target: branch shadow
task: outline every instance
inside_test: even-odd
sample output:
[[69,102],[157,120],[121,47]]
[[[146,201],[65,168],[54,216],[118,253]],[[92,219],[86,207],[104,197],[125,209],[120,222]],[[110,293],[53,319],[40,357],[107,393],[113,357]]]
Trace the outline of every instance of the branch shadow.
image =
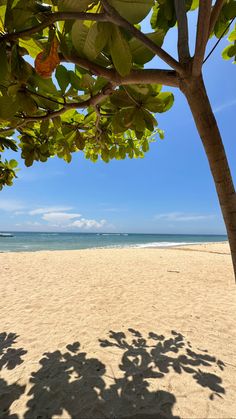
[[160,390],[152,391],[150,385],[150,380],[154,381],[156,386],[161,378],[171,372],[179,374],[190,374],[197,385],[205,388],[208,396],[212,400],[216,397],[223,397],[225,391],[220,377],[204,369],[213,368],[224,369],[224,363],[213,356],[209,355],[206,350],[193,350],[190,343],[186,341],[183,335],[174,331],[167,337],[151,332],[145,337],[138,331],[130,328],[127,333],[110,331],[108,339],[99,339],[101,347],[106,348],[115,347],[121,351],[119,370],[119,377],[112,377],[112,383],[109,387],[105,381],[108,376],[106,366],[97,358],[88,357],[86,353],[81,351],[79,342],[67,345],[65,353],[58,351],[45,353],[40,362],[40,367],[38,371],[32,373],[30,380],[32,386],[28,394],[30,396],[24,418],[29,419],[38,417],[51,419],[54,415],[70,417],[77,419],[103,419],[107,418],[140,419],[180,419],[173,415],[173,408],[177,398],[170,392]]
[[[8,333],[4,332],[0,334],[0,371],[4,368],[12,370],[22,363],[23,363],[22,356],[28,352],[22,348],[16,349],[12,346],[16,343],[18,336],[14,333]],[[23,394],[25,390],[25,386],[21,386],[17,384],[9,384],[2,378],[0,378],[0,417],[6,419],[14,419],[18,416],[10,414],[10,408],[13,402],[19,398]]]

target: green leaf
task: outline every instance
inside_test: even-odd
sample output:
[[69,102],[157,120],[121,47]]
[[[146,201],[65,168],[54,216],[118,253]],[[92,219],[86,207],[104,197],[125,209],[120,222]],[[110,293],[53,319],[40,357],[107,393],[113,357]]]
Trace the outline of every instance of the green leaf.
[[144,114],[142,109],[135,109],[134,116],[133,124],[135,128],[136,131],[142,132],[144,131],[146,126],[144,118]]
[[164,131],[160,129],[157,129],[157,131],[159,135],[160,139],[164,139]]
[[106,44],[107,40],[103,35],[102,33],[98,31],[98,25],[96,21],[89,29],[88,32],[85,42],[84,46],[83,51],[87,58],[91,59],[89,60],[94,60],[98,55]]
[[110,41],[110,51],[113,63],[117,71],[121,76],[125,76],[130,73],[130,71],[132,67],[132,58],[128,42],[126,40],[118,27],[114,26],[114,30],[112,34],[112,37]]
[[35,40],[31,39],[27,40],[23,39],[19,39],[19,46],[26,49],[29,55],[33,58],[34,58],[42,51],[42,47],[37,44]]
[[217,38],[219,38],[221,37],[223,33],[227,34],[229,30],[228,25],[228,21],[222,13],[217,21],[214,28],[214,33]]
[[166,0],[163,6],[164,6],[164,12],[165,18],[169,21],[171,21],[175,12],[174,4],[173,0]]
[[228,0],[223,7],[222,11],[227,20],[231,20],[232,19],[236,16],[236,4],[235,0]]
[[38,108],[36,103],[34,99],[32,98],[30,94],[19,92],[17,95],[17,99],[19,106],[19,108],[23,109],[24,112],[28,115],[32,115],[36,112]]
[[165,33],[172,27],[176,24],[176,17],[173,0],[164,0],[166,1],[162,1],[156,2],[154,7],[150,22],[153,29],[163,29]]
[[143,110],[145,124],[147,129],[152,132],[157,124],[157,122],[153,115],[149,112],[147,110]]
[[5,121],[12,119],[12,118],[15,114],[18,108],[18,106],[17,102],[14,98],[7,96],[1,96],[0,99],[0,119],[3,120],[7,120]]
[[222,53],[222,57],[226,60],[228,60],[235,56],[236,54],[236,45],[230,45],[228,46],[224,49]]
[[58,93],[56,87],[53,83],[51,79],[46,79],[41,77],[36,73],[34,73],[30,78],[28,83],[35,87],[38,87],[40,92],[44,92],[57,95]]
[[147,152],[149,149],[149,143],[147,139],[145,139],[142,145],[142,148],[143,152]]
[[133,122],[134,117],[135,109],[134,107],[130,108],[122,109],[113,116],[112,120],[112,124],[113,130],[115,134],[123,132],[130,128]]
[[199,0],[192,0],[192,2],[190,10],[192,11],[199,7]]
[[81,135],[79,131],[77,131],[76,134],[74,141],[76,145],[76,146],[79,150],[83,150],[85,146],[85,140],[83,136]]
[[7,79],[9,75],[9,67],[7,58],[7,54],[6,43],[4,42],[3,41],[0,45],[0,80],[2,81]]
[[[91,29],[80,20],[76,20],[72,27],[71,34],[71,36],[72,42],[76,50],[82,58],[83,56],[84,58],[85,54],[84,50],[86,43],[87,43],[91,45],[91,40],[89,36],[89,29]],[[91,54],[93,54],[95,50],[93,50]],[[92,44],[92,49],[94,48]]]
[[126,19],[131,23],[138,23],[142,21],[148,14],[153,6],[154,2],[153,0],[109,0],[109,3],[118,11],[120,15]]
[[4,149],[5,148],[10,149],[16,152],[18,149],[15,142],[12,139],[4,137],[0,137],[0,151],[3,151]]
[[232,31],[228,38],[229,41],[232,42],[236,41],[236,29],[233,31]]
[[80,56],[85,56],[91,60],[95,60],[108,42],[112,32],[113,25],[109,23],[95,22],[90,22],[88,25],[81,21],[76,21],[72,27],[71,35],[73,44]]
[[158,95],[158,99],[162,101],[162,109],[157,112],[165,112],[171,108],[174,102],[174,97],[172,93],[167,92],[163,92]]
[[[134,62],[138,64],[143,65],[151,60],[152,60],[155,55],[152,51],[145,46],[141,41],[134,37],[129,41],[130,50],[132,55],[132,57]],[[165,32],[161,29],[153,33],[147,34],[146,35],[149,39],[153,41],[156,45],[161,46],[163,42],[165,34]]]
[[152,112],[162,112],[162,111],[164,104],[161,99],[160,99],[156,96],[154,97],[150,96],[145,102],[144,104],[145,108]]
[[18,165],[17,161],[13,159],[12,158],[9,162],[9,165],[11,169],[13,169],[17,167]]
[[65,93],[66,89],[70,82],[70,76],[67,69],[62,65],[59,65],[56,70],[56,71],[55,75],[58,83],[63,94]]
[[71,86],[76,90],[80,90],[81,88],[81,78],[77,77],[79,76],[75,74],[73,70],[72,72],[71,70],[67,73],[69,74]]
[[118,90],[120,91],[116,91],[110,96],[110,100],[112,104],[119,108],[124,108],[128,107],[133,106],[134,103],[124,90]]
[[[88,29],[86,37],[85,34],[85,28],[84,31],[84,39],[83,52],[86,56],[88,58],[91,60],[95,60],[100,53],[104,48],[108,42],[110,37],[113,30],[113,25],[109,23],[98,22],[94,22]],[[77,46],[74,43],[75,47]]]

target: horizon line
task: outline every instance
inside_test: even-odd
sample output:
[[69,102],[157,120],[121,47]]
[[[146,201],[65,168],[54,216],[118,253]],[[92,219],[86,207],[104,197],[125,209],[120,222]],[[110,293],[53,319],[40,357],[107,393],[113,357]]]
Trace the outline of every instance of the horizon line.
[[101,235],[105,234],[116,235],[123,234],[148,235],[164,235],[166,236],[171,235],[169,236],[176,235],[203,236],[224,236],[228,237],[226,233],[156,233],[126,232],[105,232],[107,231],[102,232],[94,231],[95,232],[81,231],[43,231],[11,230],[0,230],[0,234],[3,233],[33,233],[62,234],[94,234]]

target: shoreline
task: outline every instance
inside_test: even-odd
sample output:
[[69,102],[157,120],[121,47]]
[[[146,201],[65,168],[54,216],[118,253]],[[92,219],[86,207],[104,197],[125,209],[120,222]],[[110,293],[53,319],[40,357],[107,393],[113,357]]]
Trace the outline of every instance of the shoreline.
[[30,250],[11,250],[13,251],[8,250],[4,251],[0,250],[0,254],[13,253],[24,253],[29,254],[27,253],[50,252],[66,252],[70,251],[72,252],[76,251],[99,250],[115,250],[134,249],[138,250],[147,249],[177,249],[182,247],[184,248],[190,246],[190,247],[214,245],[219,245],[223,244],[228,245],[228,240],[223,241],[209,242],[197,242],[172,244],[168,244],[164,246],[163,245],[157,246],[159,245],[149,245],[145,246],[145,244],[129,245],[116,245],[96,247],[92,247],[72,249],[52,249]]

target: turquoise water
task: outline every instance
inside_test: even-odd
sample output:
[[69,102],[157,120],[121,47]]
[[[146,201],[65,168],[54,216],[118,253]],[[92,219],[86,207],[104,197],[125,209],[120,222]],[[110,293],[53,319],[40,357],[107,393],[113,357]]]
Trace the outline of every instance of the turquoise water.
[[0,252],[36,251],[41,250],[69,250],[76,249],[99,248],[109,248],[135,247],[139,248],[152,247],[164,247],[180,245],[213,242],[219,242],[227,240],[227,236],[219,235],[174,235],[152,234],[132,234],[122,233],[118,234],[96,233],[47,233],[15,232],[11,232],[13,237],[8,236],[0,237]]

